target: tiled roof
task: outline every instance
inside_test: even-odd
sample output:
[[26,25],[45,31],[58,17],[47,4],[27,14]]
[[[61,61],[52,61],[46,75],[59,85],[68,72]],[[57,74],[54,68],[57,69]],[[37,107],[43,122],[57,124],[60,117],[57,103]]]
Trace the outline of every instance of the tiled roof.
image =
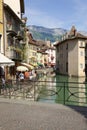
[[28,33],[29,43],[30,44],[32,44],[38,46],[37,42],[36,41],[35,39],[34,41],[32,34],[30,33]]
[[39,41],[38,39],[37,43],[41,50],[42,49],[48,49],[48,47],[45,41]]
[[74,26],[72,26],[72,27],[69,33],[68,32],[68,37],[65,36],[63,40],[62,38],[62,40],[57,42],[54,46],[56,46],[60,44],[65,42],[66,41],[77,39],[82,39],[87,40],[87,36],[82,35],[81,33],[77,32]]
[[87,38],[87,36],[85,36],[80,33],[76,33],[76,37],[79,38]]

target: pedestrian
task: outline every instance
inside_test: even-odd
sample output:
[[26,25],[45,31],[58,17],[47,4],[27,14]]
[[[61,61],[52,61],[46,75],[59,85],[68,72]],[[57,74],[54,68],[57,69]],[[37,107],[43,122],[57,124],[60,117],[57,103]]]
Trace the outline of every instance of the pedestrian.
[[31,69],[29,72],[29,80],[32,80],[33,76],[32,71]]
[[38,75],[36,69],[33,75],[33,80],[37,80],[38,79]]
[[5,80],[4,76],[1,76],[2,86],[3,89],[5,89]]
[[16,71],[16,81],[18,81],[19,75],[18,71],[17,73]]
[[25,79],[29,79],[29,71],[25,71],[24,75]]
[[37,71],[35,70],[34,74],[33,72],[33,77],[36,78],[37,76]]
[[19,75],[19,79],[20,81],[24,81],[24,74],[21,72]]

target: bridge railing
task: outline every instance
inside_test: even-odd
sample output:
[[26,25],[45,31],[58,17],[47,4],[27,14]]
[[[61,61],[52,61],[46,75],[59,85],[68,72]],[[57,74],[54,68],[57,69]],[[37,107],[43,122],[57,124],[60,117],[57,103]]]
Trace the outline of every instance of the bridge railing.
[[41,79],[43,80],[35,80],[31,81],[29,80],[25,80],[21,82],[20,81],[12,80],[6,81],[4,88],[0,82],[0,97],[6,98],[23,99],[36,101],[47,102],[54,102],[62,104],[75,105],[86,105],[87,107],[87,84],[86,82],[82,83],[74,82],[66,82],[50,81],[45,80]]

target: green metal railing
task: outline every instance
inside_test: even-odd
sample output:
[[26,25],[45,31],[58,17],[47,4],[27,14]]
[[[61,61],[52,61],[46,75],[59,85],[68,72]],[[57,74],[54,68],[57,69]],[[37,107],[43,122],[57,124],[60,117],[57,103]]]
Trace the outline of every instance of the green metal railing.
[[0,98],[6,98],[13,99],[11,98],[18,99],[23,99],[31,101],[33,100],[33,101],[50,102],[58,103],[62,104],[73,105],[78,105],[87,106],[87,84],[86,82],[82,83],[74,82],[60,82],[56,81],[38,80],[28,81],[30,80],[25,80],[22,82],[14,80],[9,80],[11,81],[6,81],[5,87],[3,89],[1,82],[0,85]]

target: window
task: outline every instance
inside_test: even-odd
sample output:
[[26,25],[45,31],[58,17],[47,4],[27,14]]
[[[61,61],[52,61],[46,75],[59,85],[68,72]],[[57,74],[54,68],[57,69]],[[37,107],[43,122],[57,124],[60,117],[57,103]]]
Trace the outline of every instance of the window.
[[32,52],[33,56],[36,56],[36,52]]
[[81,62],[80,67],[82,70],[83,68],[83,64]]
[[83,56],[83,51],[82,52],[81,50],[80,55]]
[[83,47],[83,42],[82,43],[81,41],[80,46]]

